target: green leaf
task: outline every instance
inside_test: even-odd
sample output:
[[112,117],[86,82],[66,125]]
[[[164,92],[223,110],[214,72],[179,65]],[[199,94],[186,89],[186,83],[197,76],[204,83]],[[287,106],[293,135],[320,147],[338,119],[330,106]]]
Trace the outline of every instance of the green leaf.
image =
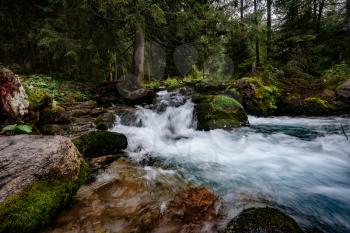
[[2,131],[3,132],[14,131],[16,129],[17,125],[18,124],[13,124],[15,125],[9,125],[3,128]]
[[32,127],[29,125],[18,125],[16,128],[17,130],[22,132],[25,133],[31,133],[32,131]]

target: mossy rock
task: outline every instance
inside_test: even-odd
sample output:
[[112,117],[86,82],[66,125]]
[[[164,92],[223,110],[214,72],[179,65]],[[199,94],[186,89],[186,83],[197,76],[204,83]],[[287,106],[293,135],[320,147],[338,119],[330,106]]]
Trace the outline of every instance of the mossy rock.
[[127,144],[127,139],[125,135],[113,132],[103,131],[98,131],[94,132],[91,132],[76,139],[73,142],[81,153],[86,157],[90,158],[97,157],[105,155],[111,155],[120,153],[127,148],[128,142]]
[[115,122],[116,118],[115,114],[114,114],[110,112],[106,112],[108,113],[104,113],[98,116],[95,121],[96,128],[100,130],[107,130],[113,127],[113,126]]
[[198,129],[203,130],[208,130],[220,128],[225,129],[230,129],[242,126],[249,124],[247,115],[242,105],[235,99],[228,96],[222,95],[215,96],[211,95],[198,95],[194,97],[194,101],[197,103],[196,108],[196,112],[198,123]]
[[54,106],[46,108],[40,112],[40,115],[39,124],[62,124],[71,123],[72,119],[70,113],[65,110],[64,108],[57,106]]
[[295,220],[276,209],[271,208],[267,207],[268,208],[253,208],[245,210],[241,213],[233,220],[229,223],[225,233],[245,233],[249,232],[260,233],[303,233],[303,231],[295,221]]
[[247,77],[241,79],[236,82],[232,88],[236,88],[241,94],[243,99],[243,103],[244,107],[248,113],[256,115],[261,115],[266,116],[274,114],[277,109],[277,104],[279,100],[280,96],[280,91],[276,86],[272,85],[267,85],[263,82],[261,77]]
[[53,98],[49,94],[42,90],[41,89],[31,88],[26,87],[25,89],[28,97],[29,104],[29,108],[32,110],[39,110],[43,109],[47,107],[51,107],[53,104]]
[[85,181],[88,174],[89,168],[88,164],[85,161],[81,160],[81,164],[78,179],[74,180],[64,179],[59,180],[55,179],[49,179],[35,182],[22,193],[13,195],[7,198],[4,202],[0,203],[0,233],[28,233],[37,232],[42,227],[48,224],[57,213],[65,207],[71,198]]

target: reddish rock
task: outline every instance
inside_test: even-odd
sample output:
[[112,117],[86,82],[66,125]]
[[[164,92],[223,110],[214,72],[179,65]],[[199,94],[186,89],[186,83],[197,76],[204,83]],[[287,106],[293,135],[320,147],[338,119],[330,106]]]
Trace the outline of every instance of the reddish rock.
[[20,82],[19,77],[11,71],[7,69],[1,69],[0,72],[0,114],[7,115],[14,118],[28,113],[29,102],[28,101],[27,96],[23,87]]
[[167,208],[160,218],[153,232],[158,233],[193,233],[218,232],[219,228],[220,212],[221,200],[206,188],[193,188],[178,196],[168,204]]

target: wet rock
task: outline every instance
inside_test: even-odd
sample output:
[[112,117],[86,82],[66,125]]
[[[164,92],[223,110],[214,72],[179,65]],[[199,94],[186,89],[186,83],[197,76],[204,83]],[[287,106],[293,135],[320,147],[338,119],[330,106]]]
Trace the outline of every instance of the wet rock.
[[87,174],[87,164],[81,160],[79,152],[69,139],[59,136],[25,136],[4,137],[0,138],[0,162],[1,166],[0,175],[0,232],[36,232],[43,225],[47,224],[58,211],[65,206],[70,198],[84,181]]
[[167,203],[174,198],[176,194],[185,191],[187,183],[174,171],[140,167],[125,159],[119,159],[105,170],[100,172],[93,183],[83,186],[74,198],[74,205],[62,212],[54,222],[46,229],[42,232],[49,233],[71,233],[92,232],[107,233],[111,232],[126,233],[152,232],[153,227]]
[[303,233],[302,229],[298,225],[292,218],[286,215],[279,210],[266,207],[268,208],[253,208],[245,210],[237,216],[234,220],[229,223],[225,233],[248,233],[246,232],[255,233]]
[[59,106],[55,106],[51,108],[47,108],[40,112],[39,124],[66,124],[71,122],[72,120],[70,113],[68,112],[63,108]]
[[184,233],[206,233],[218,232],[219,228],[218,224],[218,219],[220,219],[220,211],[221,201],[211,192],[205,188],[193,188],[175,197],[175,199],[168,203],[166,210],[161,216],[158,222],[152,232],[157,233],[161,233],[165,232],[170,233],[175,233],[179,232]]
[[339,99],[340,98],[342,100],[349,102],[350,102],[350,79],[348,80],[342,84],[336,89],[336,93]]
[[29,102],[25,90],[21,84],[18,76],[11,71],[7,69],[0,69],[0,115],[4,114],[9,116],[15,118],[22,116],[28,113]]
[[230,97],[222,95],[215,96],[209,95],[199,95],[194,97],[194,101],[196,104],[196,112],[198,123],[198,129],[203,130],[209,130],[219,128],[230,129],[242,126],[249,124],[247,115],[242,105],[236,100]]
[[77,109],[93,109],[97,107],[97,102],[93,100],[88,100],[90,101],[83,102],[76,106]]
[[98,116],[95,121],[96,127],[97,129],[102,130],[107,130],[113,127],[116,120],[116,115],[110,112],[106,112],[108,113],[104,113]]
[[131,125],[135,123],[136,119],[135,112],[136,114],[136,108],[123,105],[118,105],[114,107],[109,110],[112,111],[119,117],[120,121],[121,124],[126,125]]
[[95,158],[94,158],[89,161],[90,166],[92,170],[97,170],[103,168],[120,158],[124,156],[125,155],[122,154],[118,155],[108,155]]
[[85,156],[90,158],[95,157],[112,154],[116,154],[120,153],[125,149],[126,149],[128,144],[126,136],[121,134],[112,132],[104,131],[97,131],[95,132],[91,132],[80,137],[74,140],[73,141],[76,146],[81,153]]
[[92,113],[92,109],[77,109],[79,108],[72,110],[71,113],[72,117],[79,117],[89,115]]

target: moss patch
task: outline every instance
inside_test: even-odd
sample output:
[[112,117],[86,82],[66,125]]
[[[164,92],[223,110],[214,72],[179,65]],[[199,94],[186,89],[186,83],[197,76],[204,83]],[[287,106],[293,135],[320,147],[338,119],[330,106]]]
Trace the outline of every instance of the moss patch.
[[117,133],[105,131],[95,131],[97,132],[92,132],[82,136],[72,141],[82,154],[87,157],[97,157],[105,155],[117,154],[121,152],[127,148],[127,139],[124,135]]
[[198,123],[198,129],[203,130],[209,130],[219,128],[227,129],[239,127],[248,124],[248,118],[241,104],[236,100],[228,96],[220,95],[216,96],[210,95],[198,95],[194,97],[194,102],[197,102],[196,108],[196,112]]
[[285,233],[301,233],[303,232],[295,221],[295,220],[276,209],[270,208],[260,208],[259,209],[253,208],[245,210],[235,219],[229,224],[229,226],[225,232],[228,233],[236,233],[257,232],[276,233],[274,232]]
[[84,183],[88,173],[89,168],[87,163],[82,160],[78,179],[73,181],[71,180],[48,180],[38,181],[34,183],[21,194],[17,194],[10,197],[0,204],[0,232],[3,233],[7,232],[14,233],[26,233],[35,232],[43,226],[49,223],[54,216],[63,208],[67,205],[68,202],[82,184]]
[[243,107],[238,101],[233,98],[226,96],[221,95],[214,97],[214,98],[212,102],[213,109],[217,111],[235,111],[238,109],[243,109]]
[[259,115],[272,115],[276,111],[278,102],[280,97],[280,92],[278,88],[273,85],[267,85],[263,82],[261,77],[247,77],[238,81],[235,85],[243,96],[243,100],[244,106],[247,111],[252,114]]
[[42,90],[41,89],[31,88],[26,87],[25,89],[27,94],[29,103],[30,105],[30,109],[35,110],[39,110],[49,106],[52,106],[53,102],[53,99],[49,94]]

